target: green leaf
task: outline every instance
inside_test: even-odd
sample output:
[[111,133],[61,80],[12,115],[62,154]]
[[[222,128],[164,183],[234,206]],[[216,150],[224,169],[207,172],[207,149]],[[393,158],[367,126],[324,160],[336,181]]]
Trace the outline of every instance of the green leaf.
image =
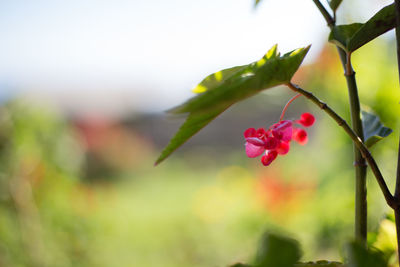
[[360,47],[374,39],[379,36],[396,27],[396,19],[394,3],[390,5],[383,8],[364,24],[362,28],[355,34],[349,43],[348,46],[349,51],[354,51]]
[[203,93],[198,94],[183,104],[169,111],[175,114],[188,113],[187,119],[163,151],[155,163],[158,164],[166,158],[175,150],[196,133],[229,107],[239,101],[243,100],[260,92],[266,89],[289,82],[296,71],[299,67],[310,47],[301,48],[279,57],[276,45],[268,51],[266,55],[259,60],[250,64],[227,69],[208,76],[196,88],[202,87]]
[[318,261],[308,262],[302,263],[298,263],[293,266],[297,267],[342,267],[346,266],[342,263],[334,261],[320,260]]
[[348,262],[347,266],[350,267],[387,267],[388,265],[386,261],[384,260],[383,255],[380,251],[376,250],[367,249],[364,245],[354,242],[346,245],[346,253]]
[[348,44],[351,40],[351,39],[355,34],[363,25],[362,23],[352,23],[354,24],[342,25],[334,26],[329,36],[329,41],[340,47],[345,50],[348,51]]
[[228,79],[233,75],[248,66],[246,65],[242,65],[244,66],[238,66],[222,70],[212,74],[208,76],[199,83],[196,87],[192,89],[192,92],[197,93],[203,93],[208,90],[215,88],[219,85],[226,81]]
[[[247,65],[241,65],[243,66],[238,66],[222,70],[212,74],[208,76],[204,79],[194,88],[191,90],[195,93],[202,93],[208,90],[213,89],[224,83],[224,82],[235,74],[249,66]],[[264,57],[264,58],[269,59],[274,58],[278,56],[277,45],[274,45],[267,53]]]
[[209,112],[194,112],[189,115],[183,125],[179,129],[175,136],[170,140],[169,144],[165,147],[155,164],[157,165],[171,154],[175,150],[196,133],[204,127],[213,120],[217,116],[225,110],[220,108]]
[[256,257],[255,262],[255,267],[293,267],[296,262],[301,258],[301,254],[298,242],[295,240],[280,236],[272,234],[264,234],[261,241]]
[[358,23],[351,24],[347,25],[340,25],[333,27],[333,28],[329,36],[329,41],[334,43],[342,48],[348,52],[352,52],[379,36],[392,29],[396,26],[395,14],[395,10],[394,3],[383,8],[378,12],[364,24]]
[[329,5],[334,12],[336,12],[337,8],[338,8],[342,1],[343,0],[330,0],[328,1]]
[[384,126],[383,125],[380,120],[378,116],[372,113],[366,112],[367,111],[362,111],[362,122],[364,131],[364,135],[365,143],[367,147],[370,147],[385,137],[386,137],[392,133],[392,129],[389,128]]

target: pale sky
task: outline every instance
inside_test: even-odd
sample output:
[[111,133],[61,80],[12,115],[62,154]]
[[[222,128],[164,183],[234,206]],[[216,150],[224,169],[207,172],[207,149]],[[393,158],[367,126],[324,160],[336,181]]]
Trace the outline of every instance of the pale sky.
[[253,9],[253,0],[205,0],[199,1],[177,0],[154,0],[150,1],[128,0],[36,0],[0,1],[0,97],[14,95],[21,92],[43,96],[66,108],[109,112],[129,110],[160,111],[178,104],[191,96],[191,89],[205,76],[220,69],[251,62],[261,57],[273,44],[278,43],[281,52],[286,52],[309,44],[313,45],[307,59],[313,59],[327,38],[328,30],[324,21],[311,0],[264,0],[257,9]]

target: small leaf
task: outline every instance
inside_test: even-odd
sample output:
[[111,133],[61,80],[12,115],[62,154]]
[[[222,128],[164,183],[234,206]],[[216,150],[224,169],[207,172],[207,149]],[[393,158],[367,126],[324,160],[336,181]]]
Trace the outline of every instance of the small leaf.
[[364,24],[358,23],[351,24],[347,25],[340,25],[333,27],[333,28],[329,36],[329,41],[334,43],[342,48],[348,52],[352,52],[381,35],[392,29],[396,26],[396,19],[394,3],[383,8],[372,17]]
[[255,0],[254,6],[257,7],[257,5],[262,1],[260,0]]
[[241,263],[237,263],[229,266],[230,267],[251,267],[251,265],[249,265]]
[[250,64],[223,70],[215,74],[210,75],[199,84],[204,89],[200,89],[204,92],[198,94],[183,104],[169,111],[175,114],[185,113],[189,114],[186,120],[156,161],[156,164],[160,163],[187,140],[233,104],[256,94],[266,89],[289,82],[303,60],[308,51],[310,46],[292,51],[280,57],[275,45],[259,60]]
[[362,122],[363,126],[365,143],[367,147],[370,147],[385,137],[386,137],[392,133],[392,129],[391,129],[387,127],[383,126],[378,116],[372,113],[366,112],[367,111],[362,111]]
[[340,47],[345,50],[348,51],[348,44],[351,40],[351,39],[357,31],[361,28],[363,24],[361,23],[352,23],[354,24],[342,25],[334,26],[329,36],[329,41]]
[[274,266],[285,267],[293,267],[296,262],[300,259],[301,254],[298,242],[295,240],[284,237],[279,236],[272,234],[265,234],[262,238],[256,257],[255,262],[255,267],[270,267]]
[[293,266],[295,267],[342,267],[346,266],[342,263],[334,261],[320,260],[319,261],[315,261],[302,263],[298,263]]
[[385,7],[384,7],[365,23],[353,37],[349,43],[348,46],[349,51],[354,51],[360,47],[374,39],[379,36],[396,27],[396,19],[394,3],[390,5]]
[[343,0],[330,0],[328,1],[329,5],[334,12],[336,12],[337,8],[338,8],[342,1]]
[[347,244],[346,251],[348,262],[347,266],[350,267],[387,267],[388,265],[386,261],[384,260],[383,255],[380,251],[376,250],[371,250],[360,244],[355,242]]

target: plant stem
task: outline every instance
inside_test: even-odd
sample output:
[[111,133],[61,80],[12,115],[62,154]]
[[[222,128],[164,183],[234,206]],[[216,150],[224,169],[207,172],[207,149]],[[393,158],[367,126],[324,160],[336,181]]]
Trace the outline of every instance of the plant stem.
[[325,8],[321,3],[319,0],[313,0],[313,1],[326,21],[328,26],[331,28],[332,27],[335,25],[335,20]]
[[[367,232],[367,198],[366,175],[367,166],[365,160],[362,156],[361,153],[355,144],[353,144],[354,156],[355,163],[356,185],[355,214],[355,233],[356,239],[366,244]],[[360,138],[363,143],[364,141],[364,136],[361,118],[361,113],[360,104],[355,76],[355,73],[351,65],[351,53],[346,54],[345,74],[348,90],[350,107],[352,127],[354,131]]]
[[[398,257],[399,259],[400,251],[400,242],[399,238],[400,228],[400,210],[399,206],[397,206],[394,209],[395,219],[396,231],[397,243],[398,249],[397,247]],[[400,267],[400,263],[399,261],[399,265]]]
[[381,190],[388,205],[393,208],[400,205],[397,204],[395,199],[390,192],[384,179],[375,161],[370,152],[361,139],[353,130],[342,117],[341,117],[332,109],[325,103],[320,100],[311,93],[303,89],[298,86],[288,82],[287,86],[292,90],[303,95],[308,99],[318,106],[332,118],[343,128],[347,135],[351,138],[353,142],[361,153],[363,157],[368,163],[376,179]]
[[[396,41],[398,69],[399,77],[399,83],[400,81],[400,0],[395,0],[396,20],[396,29],[395,27],[396,35]],[[399,140],[397,169],[396,182],[394,197],[397,201],[400,201],[400,140]],[[398,258],[400,258],[400,207],[398,204],[394,209],[395,216],[396,232],[397,237],[398,253]],[[400,267],[400,263],[399,261],[399,265]]]
[[[366,170],[367,166],[362,156],[355,143],[353,143],[356,184],[355,205],[355,238],[366,245],[367,231],[367,199],[366,176]],[[360,137],[362,142],[364,141],[364,137],[362,123],[361,119],[360,104],[355,76],[355,73],[351,65],[351,53],[347,54],[342,48],[337,47],[339,55],[345,74],[348,90],[350,107],[352,127],[358,137]],[[332,29],[335,25],[335,17],[332,17],[319,1],[320,0],[313,0],[313,1],[325,19],[328,25]]]
[[298,94],[296,95],[289,100],[282,111],[279,121],[282,121],[286,111],[291,103],[296,99],[302,95],[300,94]]

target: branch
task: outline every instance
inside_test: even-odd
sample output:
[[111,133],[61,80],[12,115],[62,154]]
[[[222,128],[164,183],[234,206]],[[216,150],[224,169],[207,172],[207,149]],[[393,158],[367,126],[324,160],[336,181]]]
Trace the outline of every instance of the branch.
[[395,198],[394,198],[389,190],[383,177],[376,163],[369,150],[361,140],[355,133],[343,118],[341,117],[325,103],[320,100],[311,93],[303,89],[298,86],[288,82],[287,86],[292,90],[303,95],[308,99],[318,106],[332,118],[341,126],[357,147],[370,166],[373,173],[378,183],[388,205],[393,208],[396,204]]
[[[399,82],[400,80],[400,2],[399,0],[395,0],[396,19],[397,25],[395,29],[396,31],[396,38],[397,56],[398,68]],[[397,198],[400,198],[400,140],[399,142],[399,147],[397,167],[396,184],[394,196]],[[400,245],[399,248],[400,250]]]
[[313,0],[313,1],[326,21],[328,26],[331,28],[332,27],[335,25],[335,18],[330,15],[330,14],[321,3],[319,0]]
[[[362,243],[366,244],[367,236],[367,196],[366,177],[367,167],[362,152],[358,150],[356,145],[354,142],[355,178],[356,183],[355,186],[356,191],[355,208],[355,233],[356,239],[360,240]],[[352,126],[356,134],[362,142],[364,137],[361,119],[360,104],[355,76],[355,73],[351,65],[351,53],[347,53],[342,49],[336,45],[341,62],[342,63],[347,84],[349,96],[349,100]],[[332,30],[336,22],[336,15],[335,10],[333,18],[331,16],[318,0],[313,0],[316,5],[327,22],[331,30]]]
[[[399,80],[400,82],[400,0],[395,0],[396,20],[396,47],[398,68]],[[398,154],[397,171],[396,180],[395,191],[394,196],[395,200],[400,201],[399,199],[400,195],[400,142],[399,140]],[[397,249],[398,254],[397,254],[399,258],[400,252],[400,206],[397,206],[397,208],[394,208],[395,218],[396,229],[398,250]]]

